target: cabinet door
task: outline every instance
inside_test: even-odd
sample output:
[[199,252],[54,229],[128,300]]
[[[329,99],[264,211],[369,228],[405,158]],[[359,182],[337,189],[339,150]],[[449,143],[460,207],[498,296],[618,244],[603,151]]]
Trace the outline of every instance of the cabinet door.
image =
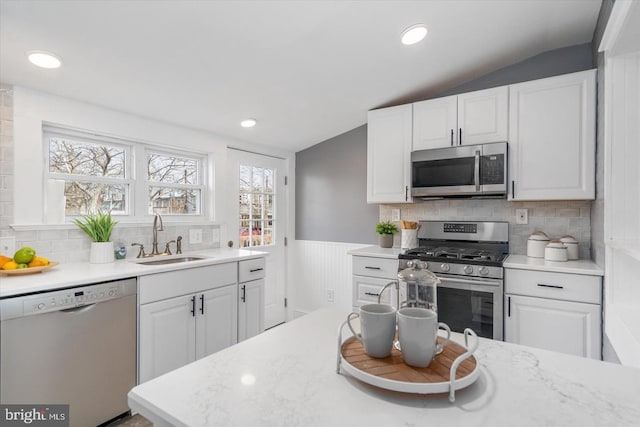
[[510,86],[509,116],[510,170],[512,185],[510,200],[550,200],[595,199],[595,70],[591,70],[518,84]]
[[436,148],[448,147],[458,145],[457,106],[457,96],[446,97],[418,102],[413,104],[413,151]]
[[238,341],[242,341],[256,335],[261,334],[264,330],[264,279],[257,280],[240,284],[240,294],[238,300],[239,313],[238,314]]
[[412,113],[412,105],[411,104],[369,111],[368,116],[367,153],[367,203],[391,203],[411,201],[410,194],[411,171]]
[[505,341],[569,354],[597,359],[601,359],[601,310],[599,305],[513,295],[505,295]]
[[458,126],[459,144],[464,145],[508,141],[508,86],[501,87],[466,93],[458,95]]
[[177,368],[185,365],[195,360],[195,320],[192,312],[195,295],[187,295],[158,302],[147,304],[140,306],[140,317],[139,356],[140,360],[139,373],[140,382],[144,382]]
[[237,286],[236,284],[212,290],[197,295],[196,332],[196,358],[199,359],[237,343],[238,305]]

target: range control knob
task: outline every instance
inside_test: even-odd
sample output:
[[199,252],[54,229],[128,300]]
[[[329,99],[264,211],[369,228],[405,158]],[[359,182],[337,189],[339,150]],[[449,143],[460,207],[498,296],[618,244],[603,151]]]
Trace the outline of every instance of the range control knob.
[[114,296],[116,293],[116,291],[112,289],[113,290],[109,290],[108,295],[110,296]]
[[449,264],[443,263],[440,265],[440,269],[444,272],[448,272],[450,269],[450,268]]
[[480,268],[479,273],[482,275],[487,275],[489,272],[489,268],[485,266],[484,266]]
[[40,303],[37,305],[37,309],[40,310],[42,310],[45,306],[45,304],[44,303]]
[[467,265],[463,267],[463,270],[465,274],[472,274],[473,272],[473,267],[469,265]]

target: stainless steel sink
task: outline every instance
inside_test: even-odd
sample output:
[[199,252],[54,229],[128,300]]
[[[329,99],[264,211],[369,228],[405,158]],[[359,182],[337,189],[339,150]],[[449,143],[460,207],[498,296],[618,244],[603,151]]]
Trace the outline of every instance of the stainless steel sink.
[[171,258],[165,258],[153,259],[145,261],[134,261],[137,263],[143,265],[162,265],[188,262],[202,260],[207,259],[202,257],[197,257],[185,256],[187,257]]

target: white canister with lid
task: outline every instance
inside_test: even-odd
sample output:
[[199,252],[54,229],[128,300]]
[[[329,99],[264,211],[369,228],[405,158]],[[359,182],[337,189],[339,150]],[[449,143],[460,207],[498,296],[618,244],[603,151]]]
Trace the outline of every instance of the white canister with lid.
[[540,231],[536,231],[530,235],[527,242],[527,256],[531,257],[540,258],[545,258],[545,248],[548,243],[550,239],[544,232]]
[[573,236],[569,235],[565,235],[560,238],[560,240],[567,248],[568,260],[579,260],[579,243]]
[[552,240],[545,246],[545,254],[544,256],[545,260],[551,261],[564,262],[568,261],[568,254],[567,247],[559,240]]

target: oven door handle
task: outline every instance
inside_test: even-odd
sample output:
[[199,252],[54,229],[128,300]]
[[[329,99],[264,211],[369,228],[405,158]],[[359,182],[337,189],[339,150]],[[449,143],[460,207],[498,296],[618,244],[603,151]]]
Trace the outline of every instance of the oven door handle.
[[475,155],[474,178],[476,190],[478,193],[480,190],[480,151],[476,149],[475,154]]
[[473,280],[456,278],[437,276],[441,282],[448,282],[466,284],[479,285],[492,286],[499,287],[501,283],[501,280],[492,281],[478,280]]

